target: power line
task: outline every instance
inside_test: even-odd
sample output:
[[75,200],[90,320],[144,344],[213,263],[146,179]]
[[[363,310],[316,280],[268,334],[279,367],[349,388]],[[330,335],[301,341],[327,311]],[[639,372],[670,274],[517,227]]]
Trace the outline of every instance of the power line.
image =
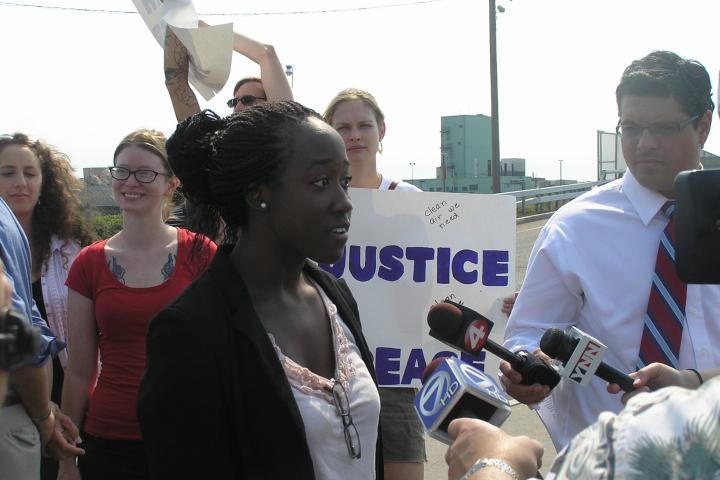
[[[297,11],[273,12],[255,12],[221,13],[198,13],[199,16],[269,16],[315,14],[324,13],[336,13],[372,10],[393,8],[411,6],[441,2],[445,0],[416,0],[410,2],[371,6],[333,9],[324,9]],[[30,4],[0,1],[0,6],[14,6],[56,10],[95,13],[124,14],[138,14],[138,11],[97,9]]]
[[55,10],[74,11],[86,12],[109,13],[121,14],[134,13],[138,12],[116,10],[99,10],[83,8],[70,7],[54,6],[42,5],[30,4],[11,2],[0,2],[0,6],[10,6],[27,7],[34,8]]

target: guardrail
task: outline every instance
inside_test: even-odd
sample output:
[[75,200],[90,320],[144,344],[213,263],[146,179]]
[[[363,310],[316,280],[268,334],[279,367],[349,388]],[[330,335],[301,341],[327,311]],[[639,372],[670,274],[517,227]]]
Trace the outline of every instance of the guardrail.
[[[547,203],[548,205],[548,211],[559,208],[560,202],[564,202],[575,198],[597,186],[608,182],[606,181],[597,181],[595,182],[586,182],[524,190],[499,193],[502,195],[510,195],[515,196],[517,200],[516,204],[521,214],[526,214],[526,206],[536,205],[536,212],[543,212]],[[555,202],[554,208],[551,204]]]

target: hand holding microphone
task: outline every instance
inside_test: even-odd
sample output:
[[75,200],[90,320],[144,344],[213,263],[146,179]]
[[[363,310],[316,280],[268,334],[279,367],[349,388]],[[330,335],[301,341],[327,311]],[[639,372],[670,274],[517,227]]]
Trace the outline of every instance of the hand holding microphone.
[[515,371],[519,372],[522,377],[521,384],[526,385],[540,384],[546,385],[551,389],[556,386],[560,379],[558,373],[544,361],[529,352],[512,352],[488,338],[493,323],[477,312],[469,308],[451,301],[447,301],[431,306],[427,320],[430,327],[430,335],[448,345],[475,355],[484,349],[509,363]]
[[579,329],[572,327],[569,334],[557,328],[548,329],[542,336],[540,344],[541,350],[552,358],[560,360],[565,366],[561,374],[568,379],[584,386],[588,384],[593,375],[597,376],[610,383],[618,384],[624,392],[631,392],[636,389],[633,385],[634,379],[626,374],[601,361],[608,348],[597,340]]

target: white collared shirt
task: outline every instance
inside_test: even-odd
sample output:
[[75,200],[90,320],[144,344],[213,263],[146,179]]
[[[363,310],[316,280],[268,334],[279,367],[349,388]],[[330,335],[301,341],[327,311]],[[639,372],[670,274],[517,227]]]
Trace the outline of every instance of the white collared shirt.
[[[601,341],[610,348],[603,361],[628,374],[635,370],[660,236],[668,220],[660,210],[667,199],[660,194],[642,187],[628,170],[623,178],[592,190],[559,209],[543,228],[531,252],[526,277],[507,325],[505,345],[512,350],[535,350],[545,330],[552,327],[563,328],[573,325]],[[622,407],[620,396],[607,393],[604,381],[595,377],[587,387],[563,380],[539,406],[538,411],[557,449],[561,448],[578,432],[595,421],[601,411],[619,412]],[[720,366],[720,285],[687,285],[686,316],[679,357],[679,368],[705,369]]]
[[[49,255],[41,270],[41,283],[43,298],[49,327],[57,339],[67,344],[67,334],[68,330],[67,319],[67,289],[65,282],[71,265],[80,250],[78,241],[61,239],[53,234],[50,243],[50,250]],[[67,362],[67,349],[63,349],[58,354],[62,366],[65,367]]]

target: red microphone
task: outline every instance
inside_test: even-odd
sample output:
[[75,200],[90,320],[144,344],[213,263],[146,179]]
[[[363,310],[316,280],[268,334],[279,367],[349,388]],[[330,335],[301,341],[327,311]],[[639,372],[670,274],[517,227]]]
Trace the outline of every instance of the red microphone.
[[521,351],[517,353],[512,352],[488,338],[494,322],[466,306],[447,300],[431,307],[428,314],[427,320],[430,327],[430,335],[447,345],[475,355],[483,349],[508,362],[514,370],[518,371],[523,377],[522,384],[528,385],[537,384],[547,385],[551,388],[555,387],[561,378],[557,371],[539,358],[529,352]]
[[430,375],[434,372],[437,367],[448,357],[441,357],[436,358],[429,363],[424,370],[422,374],[421,379],[422,384],[425,384]]

